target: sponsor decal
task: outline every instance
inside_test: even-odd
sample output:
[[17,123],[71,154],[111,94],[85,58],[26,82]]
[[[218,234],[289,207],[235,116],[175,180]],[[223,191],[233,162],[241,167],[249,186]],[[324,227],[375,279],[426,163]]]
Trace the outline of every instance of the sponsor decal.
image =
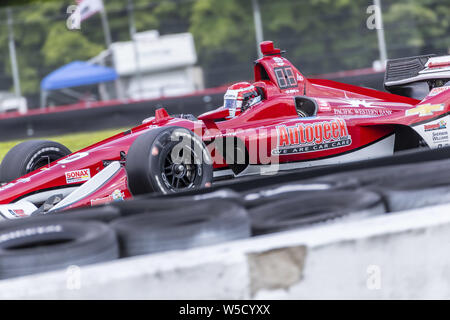
[[317,102],[319,107],[319,110],[323,112],[327,111],[331,111],[331,107],[329,103],[328,102],[328,101],[320,99],[316,99]]
[[438,148],[450,145],[450,128],[448,125],[450,120],[450,116],[447,116],[439,118],[424,124],[413,127],[421,136],[425,141],[431,148]]
[[299,93],[300,91],[296,89],[290,89],[292,90],[287,90],[284,92],[288,94],[295,93]]
[[442,104],[434,104],[434,105],[427,103],[429,104],[425,104],[419,105],[414,108],[405,111],[405,116],[408,116],[419,115],[420,117],[433,115],[434,112],[444,111],[444,105]]
[[64,164],[72,162],[80,159],[85,157],[89,155],[89,153],[87,152],[81,152],[74,154],[64,159],[57,162],[59,164]]
[[106,197],[97,199],[91,200],[91,206],[99,205],[108,203],[116,201],[123,201],[125,196],[123,192],[122,192],[118,189],[116,189],[112,194]]
[[227,90],[227,91],[224,96],[224,99],[237,99],[239,91],[237,90]]
[[65,173],[66,181],[67,184],[75,183],[80,182],[86,181],[90,179],[91,175],[90,174],[90,169],[80,169],[82,170],[78,170],[67,172]]
[[432,135],[432,140],[434,144],[441,144],[449,141],[449,135],[447,131],[439,131],[437,132],[433,132]]
[[304,78],[301,74],[297,74],[297,81],[303,81],[304,79]]
[[446,122],[443,120],[441,120],[441,121],[435,124],[424,125],[424,130],[425,132],[429,131],[445,129],[447,128],[446,126]]
[[437,148],[441,148],[446,147],[450,145],[449,143],[444,143],[446,144],[439,144],[438,143]]
[[26,202],[20,203],[15,203],[10,204],[0,205],[0,216],[5,219],[17,219],[27,217],[31,215],[31,213],[35,211],[36,209],[35,205],[34,205],[30,202],[24,201]]
[[352,142],[351,137],[348,132],[347,126],[344,120],[340,119],[334,119],[336,120],[329,121],[306,124],[298,124],[294,126],[276,126],[278,139],[276,149],[272,150],[272,154],[277,155],[295,154],[313,152],[349,146]]
[[357,109],[345,107],[338,107],[333,109],[335,115],[354,115],[373,116],[377,117],[382,116],[388,116],[392,114],[392,110],[386,109],[373,109],[365,108],[363,109],[359,108]]
[[[349,103],[353,108],[371,108],[376,107],[372,105],[375,102],[369,102],[365,100],[357,99],[350,99],[345,102]],[[348,99],[347,95],[346,98]]]
[[8,209],[8,212],[13,216],[17,218],[27,217],[28,216],[25,212],[24,210],[20,209]]
[[0,191],[3,191],[13,187],[14,186],[18,183],[25,183],[30,182],[31,178],[29,177],[27,178],[21,178],[13,182],[5,184],[0,187]]
[[276,57],[274,57],[273,60],[278,66],[283,66],[285,64],[282,58]]
[[450,89],[450,86],[442,86],[444,87],[440,87],[432,89],[430,93],[429,92],[428,96],[432,97],[430,96],[435,96],[441,93]]

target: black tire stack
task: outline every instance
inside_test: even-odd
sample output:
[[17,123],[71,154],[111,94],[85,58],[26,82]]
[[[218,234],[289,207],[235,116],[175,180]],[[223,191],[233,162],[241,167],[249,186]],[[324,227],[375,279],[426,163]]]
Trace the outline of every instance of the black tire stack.
[[115,206],[104,206],[43,215],[37,215],[18,220],[2,221],[0,225],[0,279],[10,278],[66,268],[73,265],[80,266],[133,256],[171,250],[180,250],[247,238],[251,235],[250,221],[246,210],[240,203],[231,200],[220,193],[218,197],[212,197],[204,199],[180,199],[180,202],[163,199],[144,199],[120,203]]
[[252,186],[246,180],[244,189],[237,181],[233,181],[224,189],[199,190],[162,196],[153,194],[138,196],[134,200],[114,203],[109,205],[30,217],[22,220],[5,221],[0,223],[0,279],[65,268],[71,265],[84,265],[133,256],[171,250],[184,250],[190,248],[215,244],[271,233],[309,227],[318,224],[357,219],[404,210],[450,202],[450,159],[444,158],[421,162],[407,163],[334,173],[328,167],[326,175],[295,180],[289,175],[280,175],[273,178],[276,183],[261,183],[256,179]]
[[73,265],[79,266],[108,261],[118,258],[119,254],[116,236],[113,230],[103,223],[94,221],[59,220],[55,219],[41,224],[40,220],[30,221],[7,228],[0,232],[0,279],[3,279],[60,269]]
[[126,257],[164,251],[185,249],[220,243],[233,240],[248,238],[250,234],[250,223],[245,209],[240,205],[224,200],[217,200],[211,201],[205,200],[186,207],[167,211],[157,211],[150,213],[143,213],[122,218],[112,222],[111,227],[117,232],[121,247],[122,256]]

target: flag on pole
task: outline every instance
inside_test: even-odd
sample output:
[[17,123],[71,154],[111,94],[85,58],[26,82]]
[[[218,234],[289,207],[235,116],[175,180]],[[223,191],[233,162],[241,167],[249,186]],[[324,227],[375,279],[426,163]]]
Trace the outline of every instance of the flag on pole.
[[80,29],[81,25],[81,22],[89,18],[95,14],[100,12],[104,10],[103,1],[101,0],[76,0],[77,5],[75,11],[71,14],[69,18],[69,22],[68,27],[70,24],[70,29]]

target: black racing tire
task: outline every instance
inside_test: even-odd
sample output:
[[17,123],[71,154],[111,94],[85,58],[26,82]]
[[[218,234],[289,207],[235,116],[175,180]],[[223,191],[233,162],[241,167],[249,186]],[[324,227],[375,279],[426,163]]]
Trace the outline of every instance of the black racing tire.
[[118,209],[121,216],[126,216],[144,213],[148,213],[161,211],[174,210],[191,206],[198,204],[200,201],[204,202],[208,202],[212,204],[217,200],[227,200],[242,205],[244,201],[242,197],[237,193],[231,190],[225,189],[203,194],[191,196],[177,196],[176,194],[172,196],[167,195],[156,197],[147,197],[141,196],[131,201],[123,201],[111,203],[110,206]]
[[[209,152],[201,139],[188,129],[174,126],[157,128],[141,135],[132,144],[128,152],[126,160],[126,168],[128,180],[128,187],[133,195],[145,194],[155,192],[166,194],[211,186],[213,177],[213,171],[212,162]],[[181,162],[173,158],[173,154],[178,150],[184,158]]]
[[48,164],[50,162],[52,162],[72,153],[68,148],[61,144],[56,142],[43,140],[30,140],[18,144],[8,151],[3,160],[0,167],[0,182],[9,182]]
[[178,250],[220,243],[233,240],[246,238],[250,237],[250,222],[246,211],[242,206],[226,200],[216,200],[215,202],[203,201],[191,206],[174,210],[146,213],[125,217],[114,221],[110,224],[116,231],[119,238],[121,250],[121,256],[125,257],[172,250]]
[[52,222],[48,221],[44,223],[36,219],[25,224],[4,229],[0,233],[0,279],[4,279],[61,269],[74,265],[80,266],[113,260],[118,258],[119,254],[116,234],[109,226],[103,223],[92,221],[63,221],[56,219]]
[[308,225],[344,217],[344,216],[361,218],[381,214],[386,212],[384,204],[381,196],[374,192],[358,190],[358,191],[343,190],[335,191],[321,191],[302,193],[296,194],[289,198],[283,199],[253,208],[248,211],[251,219],[253,235],[256,235],[288,230]]

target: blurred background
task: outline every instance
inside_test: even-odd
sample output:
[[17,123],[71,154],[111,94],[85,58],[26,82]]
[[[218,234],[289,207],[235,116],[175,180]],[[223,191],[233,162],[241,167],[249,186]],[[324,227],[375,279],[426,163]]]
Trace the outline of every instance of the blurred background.
[[[62,128],[51,132],[39,129],[39,125],[50,118],[2,123],[1,119],[33,114],[33,110],[48,110],[66,106],[89,108],[95,106],[121,106],[133,114],[132,102],[151,101],[151,106],[177,104],[171,109],[188,113],[200,113],[217,106],[227,85],[233,82],[253,79],[253,62],[259,56],[258,41],[272,39],[277,47],[287,50],[286,56],[308,77],[320,77],[383,90],[383,66],[386,59],[434,53],[447,54],[450,50],[450,0],[225,0],[63,0],[59,1],[22,1],[20,5],[1,5],[0,12],[0,124],[8,132],[0,130],[1,140],[61,133]],[[102,128],[126,126],[141,120],[144,113],[135,111],[128,122],[110,120]],[[87,120],[75,127],[66,126],[68,131],[92,130]],[[140,106],[148,116],[152,111],[148,103]],[[56,128],[58,124],[49,123],[44,126]],[[115,114],[114,119],[124,119],[123,115]],[[374,19],[378,7],[380,15]],[[12,132],[19,127],[21,132]],[[188,104],[187,96],[192,98]]]
[[[103,0],[104,7],[80,23],[80,29],[68,30],[69,6],[76,5],[77,1],[47,1],[2,8],[0,15],[0,98],[3,105],[17,93],[25,99],[28,108],[39,108],[41,100],[41,89],[50,91],[45,104],[62,105],[82,100],[94,100],[113,98],[149,98],[165,95],[175,95],[252,78],[252,61],[258,57],[257,38],[274,40],[277,47],[287,50],[287,56],[307,76],[333,73],[341,71],[370,68],[381,58],[377,29],[369,29],[372,0],[314,0],[308,1],[286,0]],[[450,47],[450,0],[380,0],[387,58],[395,58],[432,53],[447,54]],[[79,88],[83,85],[58,89],[55,83],[43,81],[49,74],[74,61],[89,61],[116,69],[122,88],[112,86]],[[14,84],[10,45],[11,37],[14,41],[20,90],[14,92]],[[106,18],[107,25],[102,24],[102,18]]]

